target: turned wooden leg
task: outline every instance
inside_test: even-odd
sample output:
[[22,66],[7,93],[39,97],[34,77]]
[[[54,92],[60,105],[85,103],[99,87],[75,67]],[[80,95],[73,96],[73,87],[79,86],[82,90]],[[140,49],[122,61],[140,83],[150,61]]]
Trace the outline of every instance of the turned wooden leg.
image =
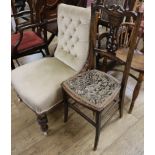
[[135,101],[139,93],[142,81],[143,81],[143,73],[140,73],[138,79],[137,83],[134,89],[131,103],[129,110],[128,114],[129,112],[131,115],[135,102]]
[[97,148],[99,139],[101,126],[101,112],[96,112],[96,132],[94,146],[94,150],[98,149]]
[[68,118],[68,108],[67,95],[64,91],[63,94],[64,98],[63,96],[64,100],[64,122],[67,122]]
[[42,115],[38,115],[37,118],[38,124],[39,124],[42,131],[43,131],[44,135],[47,135],[48,127],[47,123],[48,123],[47,115],[45,114],[40,114]]

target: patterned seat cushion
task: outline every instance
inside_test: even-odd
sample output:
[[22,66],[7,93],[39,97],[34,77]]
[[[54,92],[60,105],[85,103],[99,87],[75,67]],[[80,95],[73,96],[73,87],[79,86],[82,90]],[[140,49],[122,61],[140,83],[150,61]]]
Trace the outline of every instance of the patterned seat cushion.
[[94,109],[99,111],[103,109],[117,97],[119,93],[121,86],[119,81],[113,77],[108,74],[105,73],[97,70],[91,70],[77,75],[64,82],[63,83],[62,85],[65,91],[72,97],[76,100],[76,99],[82,104],[88,107],[90,107]]

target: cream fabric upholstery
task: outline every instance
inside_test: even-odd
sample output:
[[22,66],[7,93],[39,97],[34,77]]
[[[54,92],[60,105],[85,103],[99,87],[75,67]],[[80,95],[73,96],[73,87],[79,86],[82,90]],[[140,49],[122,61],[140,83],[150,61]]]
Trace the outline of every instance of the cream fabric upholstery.
[[12,83],[15,89],[19,95],[20,97],[24,102],[26,104],[33,110],[37,113],[39,114],[44,112],[48,110],[53,106],[58,103],[62,101],[62,97],[61,86],[62,81],[66,80],[70,77],[76,74],[76,72],[71,68],[56,58],[52,57],[54,58],[44,58],[40,60],[21,66],[12,71]]
[[62,101],[61,83],[74,75],[80,71],[83,67],[86,61],[88,56],[89,40],[90,13],[90,8],[89,10],[79,7],[72,6],[68,6],[64,4],[60,4],[58,8],[58,30],[59,28],[58,37],[58,45],[55,53],[55,57],[51,58],[45,58],[19,67],[12,71],[12,84],[18,94],[25,104],[29,106],[32,110],[39,114],[47,111],[58,103]]
[[58,8],[58,45],[55,53],[55,57],[56,57],[63,62],[68,65],[72,68],[77,71],[80,71],[84,65],[88,56],[89,48],[89,42],[90,22],[91,14],[90,9],[89,9],[73,6],[66,5],[64,4],[60,4]]

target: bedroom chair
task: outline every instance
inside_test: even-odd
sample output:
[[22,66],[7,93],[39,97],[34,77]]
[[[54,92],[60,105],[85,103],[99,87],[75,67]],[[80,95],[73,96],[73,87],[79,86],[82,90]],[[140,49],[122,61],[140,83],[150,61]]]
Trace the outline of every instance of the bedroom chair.
[[91,14],[89,9],[64,4],[60,4],[58,7],[58,45],[55,52],[54,57],[43,58],[43,59],[21,66],[12,71],[12,85],[17,93],[20,99],[37,115],[37,120],[40,126],[42,131],[47,135],[48,127],[47,122],[48,122],[46,113],[64,100],[63,99],[61,87],[61,83],[74,75],[78,73],[82,70],[88,67],[88,59],[90,59],[89,53],[89,49],[90,23]]
[[[84,72],[73,76],[62,83],[63,90],[64,94],[64,121],[66,122],[68,119],[68,111],[70,107],[79,114],[91,124],[95,127],[96,133],[95,135],[94,150],[96,150],[98,144],[101,128],[106,125],[106,124],[112,117],[115,113],[119,111],[121,118],[123,115],[124,99],[127,82],[130,69],[131,65],[131,62],[136,44],[136,37],[138,34],[138,30],[140,23],[140,16],[135,12],[130,11],[126,11],[121,7],[117,5],[108,6],[92,4],[91,13],[92,17],[91,18],[91,22],[93,26],[91,28],[91,41],[95,56],[98,53],[102,54],[102,56],[116,61],[124,66],[123,77],[120,81],[113,76],[107,73],[95,69]],[[131,35],[131,41],[129,46],[128,51],[127,57],[125,61],[123,61],[116,56],[116,51],[119,50],[117,37],[119,36],[119,29],[124,20],[125,17],[133,17],[135,24],[133,31]],[[105,49],[100,49],[96,47],[97,37],[96,33],[98,20],[98,14],[99,14],[98,10],[105,12],[107,12],[109,20],[109,26],[110,30],[109,33],[105,33],[106,45]],[[80,106],[84,107],[89,110],[93,111],[95,118],[90,117]]]

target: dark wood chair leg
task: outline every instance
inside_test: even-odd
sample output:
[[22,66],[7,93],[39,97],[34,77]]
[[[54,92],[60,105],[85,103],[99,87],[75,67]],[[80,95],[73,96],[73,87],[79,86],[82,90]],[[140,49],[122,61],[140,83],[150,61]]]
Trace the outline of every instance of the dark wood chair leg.
[[42,50],[40,51],[43,57],[45,57],[45,55],[43,51]]
[[68,103],[66,102],[64,102],[64,122],[67,122],[68,118]]
[[17,64],[18,64],[19,67],[20,65],[20,64],[17,59],[15,59]]
[[47,123],[48,123],[47,115],[45,114],[40,114],[42,115],[37,115],[37,119],[38,123],[39,124],[42,131],[43,131],[44,135],[47,135],[48,127]]
[[14,64],[13,59],[11,59],[11,68],[12,70],[15,69],[15,65]]
[[99,139],[101,127],[101,112],[96,112],[96,132],[95,139],[94,148],[94,152],[97,148]]
[[103,62],[102,69],[104,72],[107,72],[107,58],[105,58],[107,57],[103,58]]
[[48,47],[46,47],[45,50],[47,56],[50,55]]
[[68,107],[67,96],[65,95],[68,95],[64,92],[63,91],[64,104],[64,122],[67,122],[68,118]]
[[140,90],[141,84],[143,80],[143,73],[140,73],[138,79],[137,83],[134,89],[131,103],[129,110],[129,112],[127,113],[131,114],[134,107],[135,101],[138,96]]
[[123,107],[124,109],[123,105],[123,101],[120,101],[119,105],[120,103],[119,108],[119,113],[121,119],[123,116]]

